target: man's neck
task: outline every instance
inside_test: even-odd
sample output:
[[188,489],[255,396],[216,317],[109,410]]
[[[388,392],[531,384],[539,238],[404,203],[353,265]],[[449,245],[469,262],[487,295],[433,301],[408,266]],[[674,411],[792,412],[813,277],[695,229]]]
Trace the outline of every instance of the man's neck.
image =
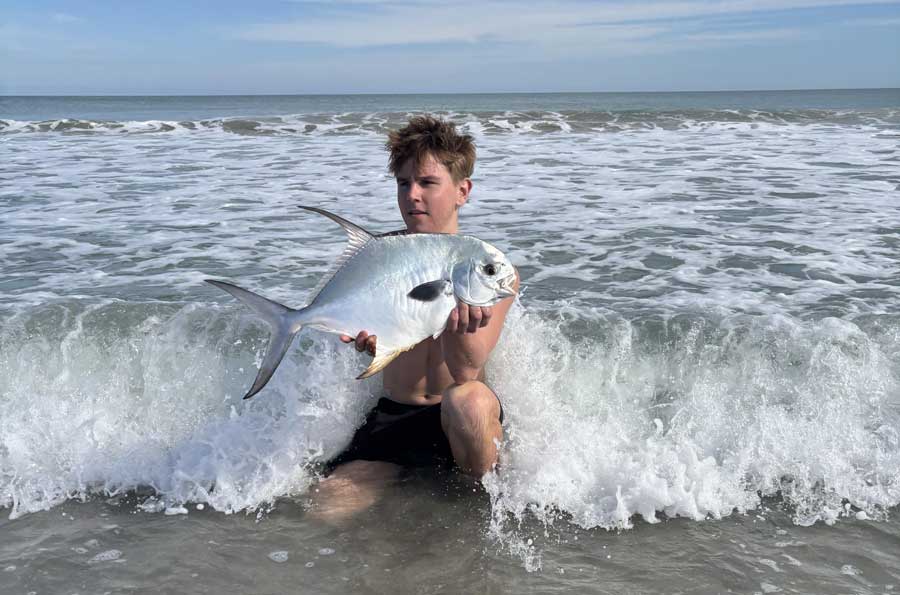
[[453,230],[429,231],[426,232],[409,229],[404,230],[405,234],[431,233],[440,234],[458,234],[458,228],[451,229]]
[[433,233],[452,234],[456,234],[459,232],[458,219],[453,221],[449,222],[443,228],[434,230],[430,230],[426,232],[421,231],[407,228],[407,233]]

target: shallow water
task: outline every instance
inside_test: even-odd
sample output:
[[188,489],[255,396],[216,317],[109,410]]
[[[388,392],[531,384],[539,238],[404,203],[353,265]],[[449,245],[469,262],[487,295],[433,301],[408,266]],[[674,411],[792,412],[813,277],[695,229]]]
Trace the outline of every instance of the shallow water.
[[532,522],[523,527],[534,549],[542,550],[542,572],[527,574],[497,541],[483,533],[491,510],[485,496],[459,481],[413,477],[393,486],[384,500],[362,516],[337,526],[311,520],[300,501],[283,501],[267,515],[226,515],[207,509],[169,515],[140,511],[131,501],[112,505],[101,501],[68,504],[14,521],[2,521],[0,589],[4,592],[132,592],[150,589],[168,593],[247,592],[385,593],[531,592],[628,593],[896,593],[900,571],[896,551],[900,536],[897,524],[851,520],[839,526],[796,527],[777,505],[752,514],[699,522],[674,518],[653,526],[640,522],[628,531],[585,530],[562,519],[547,527]]
[[[111,98],[0,99],[0,372],[0,503],[8,512],[0,542],[0,585],[19,591],[123,592],[162,583],[172,592],[199,591],[213,584],[280,593],[299,583],[327,592],[343,589],[402,592],[523,589],[598,592],[890,592],[898,579],[896,514],[900,489],[900,91],[719,94],[289,98]],[[207,276],[229,280],[298,307],[344,244],[338,227],[296,208],[297,203],[328,208],[377,232],[401,227],[382,146],[385,132],[418,107],[443,110],[476,138],[479,154],[472,200],[461,212],[462,229],[502,248],[520,269],[524,288],[487,372],[507,412],[501,471],[475,493],[458,478],[414,476],[399,483],[373,513],[340,528],[316,524],[303,509],[319,478],[318,465],[340,451],[378,395],[378,380],[352,381],[367,362],[329,335],[304,331],[262,395],[241,402],[262,355],[267,329],[227,296],[202,282]]]

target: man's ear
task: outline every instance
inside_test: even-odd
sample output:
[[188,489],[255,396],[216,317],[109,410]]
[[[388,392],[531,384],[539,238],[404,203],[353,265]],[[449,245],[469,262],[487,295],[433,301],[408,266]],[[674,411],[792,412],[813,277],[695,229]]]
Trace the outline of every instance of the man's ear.
[[458,189],[456,203],[456,207],[458,208],[464,205],[467,201],[472,188],[472,182],[470,178],[465,178],[458,183],[457,188]]

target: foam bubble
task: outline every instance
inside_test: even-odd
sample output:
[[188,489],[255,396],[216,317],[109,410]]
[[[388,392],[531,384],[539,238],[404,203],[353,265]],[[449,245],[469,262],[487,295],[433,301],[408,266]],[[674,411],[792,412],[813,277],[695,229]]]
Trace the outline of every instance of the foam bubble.
[[90,564],[98,563],[102,562],[119,561],[122,555],[122,551],[115,549],[110,549],[97,554],[91,558],[88,562]]
[[289,557],[289,552],[282,550],[274,551],[269,553],[267,557],[274,562],[279,563],[283,563],[288,561]]

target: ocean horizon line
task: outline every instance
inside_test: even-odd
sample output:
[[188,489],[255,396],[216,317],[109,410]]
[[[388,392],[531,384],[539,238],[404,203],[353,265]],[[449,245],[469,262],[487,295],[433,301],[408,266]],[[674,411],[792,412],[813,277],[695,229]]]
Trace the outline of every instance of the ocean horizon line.
[[822,92],[881,91],[899,91],[900,86],[895,87],[851,87],[774,89],[742,89],[643,91],[508,91],[475,92],[407,92],[385,93],[352,92],[344,93],[154,93],[144,94],[122,93],[94,94],[14,94],[0,93],[0,98],[144,98],[149,97],[172,98],[229,97],[378,97],[455,96],[541,96],[564,95],[645,95],[649,94],[666,95],[688,94],[791,93]]

